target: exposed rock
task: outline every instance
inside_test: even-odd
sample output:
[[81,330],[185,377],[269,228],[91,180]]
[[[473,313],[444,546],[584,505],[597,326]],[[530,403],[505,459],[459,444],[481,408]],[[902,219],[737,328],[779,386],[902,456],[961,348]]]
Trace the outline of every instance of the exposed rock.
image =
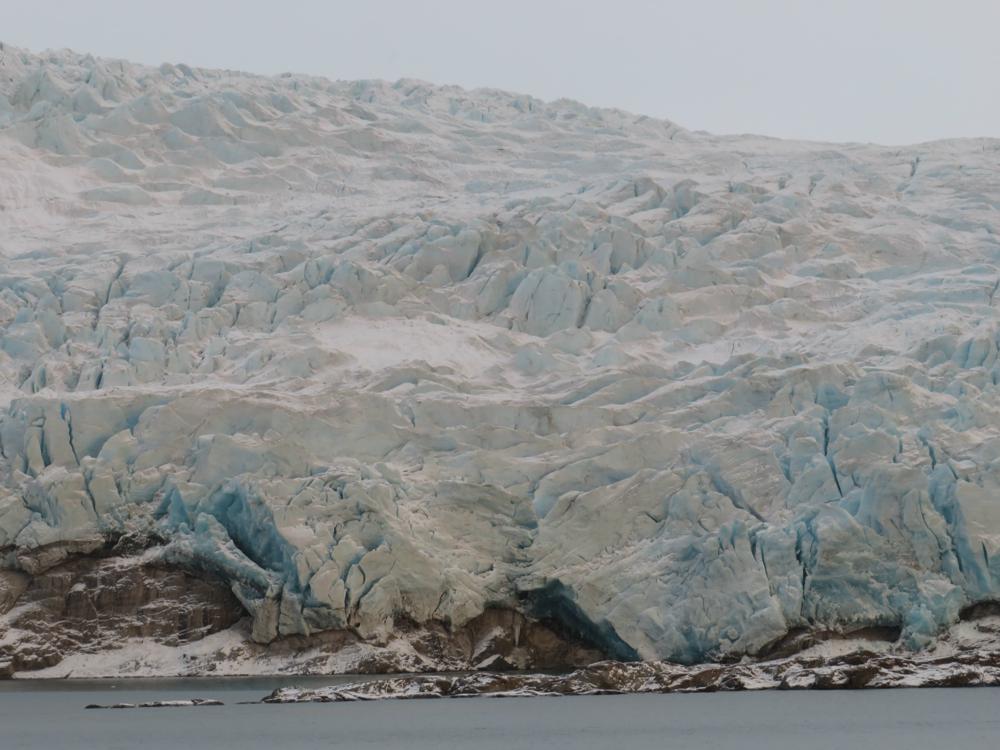
[[84,707],[87,709],[121,709],[132,708],[193,707],[216,706],[225,705],[222,701],[215,699],[207,699],[195,698],[193,699],[186,699],[153,701],[137,703],[119,703],[107,705],[91,704]]
[[[388,645],[367,644],[349,630],[329,630],[314,634],[282,636],[261,643],[251,629],[259,627],[259,617],[249,624],[239,601],[222,581],[176,568],[160,567],[161,549],[152,548],[135,557],[80,557],[35,576],[5,570],[0,576],[0,676],[27,675],[42,669],[68,676],[115,676],[128,662],[130,674],[167,676],[205,673],[238,674],[268,669],[283,672],[283,665],[299,673],[341,671],[365,674],[480,669],[554,669],[586,665],[603,657],[602,652],[562,632],[558,623],[537,622],[511,610],[488,609],[462,626],[452,629],[441,623],[399,623]],[[173,661],[160,668],[143,652],[174,653]],[[229,637],[214,650],[205,639],[213,634]]]
[[243,609],[224,583],[196,578],[182,570],[159,568],[139,558],[76,558],[30,578],[24,574],[16,583],[21,592],[0,622],[0,666],[3,676],[53,666],[72,654],[95,654],[117,648],[131,639],[145,639],[165,645],[189,643],[232,626],[244,616]]
[[9,570],[0,570],[0,615],[4,615],[13,607],[15,603],[24,592],[28,586],[31,579],[27,574]]
[[600,662],[568,674],[513,674],[483,673],[455,676],[417,676],[379,679],[319,689],[279,688],[263,699],[262,703],[341,702],[390,699],[469,697],[512,697],[734,691],[771,689],[798,690],[806,689],[827,690],[914,687],[1000,686],[1000,651],[972,652],[953,657],[933,659],[893,656],[863,650],[840,656],[788,659],[750,664],[706,664],[688,667],[660,662],[629,663]]

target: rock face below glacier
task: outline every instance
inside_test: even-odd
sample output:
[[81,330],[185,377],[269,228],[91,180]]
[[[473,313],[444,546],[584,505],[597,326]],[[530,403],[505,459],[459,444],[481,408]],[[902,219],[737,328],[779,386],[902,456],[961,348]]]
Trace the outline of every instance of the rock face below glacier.
[[57,666],[69,654],[94,654],[118,648],[129,640],[147,639],[159,643],[176,646],[197,640],[235,625],[243,616],[243,609],[225,583],[201,580],[179,569],[167,569],[146,564],[142,558],[100,558],[79,556],[35,576],[13,571],[0,571],[0,611],[5,617],[5,633],[0,645],[0,676]]
[[[628,113],[411,81],[346,83],[295,75],[268,78],[168,64],[152,68],[67,52],[34,54],[2,45],[0,67],[0,642],[10,672],[107,651],[76,603],[94,602],[94,617],[120,618],[116,638],[238,640],[243,658],[341,648],[400,649],[402,640],[465,638],[485,621],[510,645],[482,658],[576,662],[591,655],[689,663],[763,653],[793,633],[891,629],[909,649],[928,647],[969,608],[1000,599],[1000,414],[996,294],[1000,280],[1000,140],[962,140],[896,148],[712,136]],[[33,641],[19,624],[33,607],[75,624]],[[131,571],[134,600],[99,597],[115,564]],[[545,629],[552,643],[517,657],[521,627]],[[435,646],[424,655],[470,660],[475,648]],[[188,602],[185,616],[154,610],[160,598]],[[69,644],[12,668],[41,644]],[[147,541],[109,553],[121,539]]]
[[600,651],[587,647],[558,624],[538,622],[511,610],[488,609],[459,628],[447,628],[438,623],[398,623],[391,645],[368,644],[348,630],[331,630],[309,636],[280,637],[262,645],[253,639],[253,625],[225,580],[162,564],[161,548],[154,547],[137,554],[122,554],[122,539],[115,548],[105,548],[60,564],[34,576],[18,571],[0,571],[0,613],[4,618],[4,635],[0,642],[0,677],[37,675],[55,677],[177,676],[297,673],[382,673],[516,669],[551,669],[588,664],[603,657]]

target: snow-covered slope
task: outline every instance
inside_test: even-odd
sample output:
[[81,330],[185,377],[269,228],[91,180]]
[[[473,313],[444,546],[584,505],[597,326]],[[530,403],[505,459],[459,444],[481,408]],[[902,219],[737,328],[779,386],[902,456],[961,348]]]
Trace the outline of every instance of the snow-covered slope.
[[710,136],[646,117],[488,90],[470,91],[416,82],[337,82],[295,75],[272,78],[170,65],[152,68],[66,52],[37,55],[6,46],[0,49],[0,507],[5,643],[15,643],[21,591],[66,561],[143,546],[143,561],[219,577],[250,615],[257,643],[339,629],[371,642],[390,642],[404,623],[458,629],[492,607],[554,622],[617,657],[693,661],[759,652],[792,632],[898,628],[905,646],[923,647],[971,605],[1000,598],[1000,419],[997,290],[1000,279],[1000,140],[967,140],[894,148]]

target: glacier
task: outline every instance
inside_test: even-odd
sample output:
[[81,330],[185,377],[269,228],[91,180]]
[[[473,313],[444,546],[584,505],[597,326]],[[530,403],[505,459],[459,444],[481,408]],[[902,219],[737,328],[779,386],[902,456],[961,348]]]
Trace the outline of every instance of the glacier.
[[491,90],[470,91],[412,80],[343,82],[302,75],[267,77],[174,64],[151,67],[61,50],[38,54],[0,44],[0,649],[8,663],[28,629],[24,619],[59,571],[79,559],[141,556],[143,565],[201,575],[223,586],[209,598],[222,608],[230,591],[248,622],[243,638],[261,646],[345,631],[362,643],[390,645],[415,626],[451,633],[499,608],[571,633],[608,657],[688,664],[762,654],[797,633],[890,632],[901,649],[926,649],[978,606],[1000,601],[1000,318],[1000,139],[967,139],[894,147],[710,135],[649,117]]

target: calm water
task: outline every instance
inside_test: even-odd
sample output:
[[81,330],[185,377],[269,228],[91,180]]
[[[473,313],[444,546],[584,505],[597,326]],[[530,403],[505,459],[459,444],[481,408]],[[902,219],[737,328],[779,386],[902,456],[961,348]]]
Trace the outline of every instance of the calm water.
[[[35,749],[160,750],[293,750],[299,748],[365,748],[423,750],[533,749],[554,748],[580,750],[683,749],[800,750],[877,748],[881,750],[968,750],[1000,747],[1000,689],[903,690],[859,692],[767,692],[763,693],[515,699],[466,699],[294,705],[234,705],[236,701],[257,699],[279,684],[331,684],[336,678],[279,680],[265,679],[0,683],[0,745],[4,750]],[[84,710],[85,704],[212,696],[228,703],[223,707],[105,711]]]

